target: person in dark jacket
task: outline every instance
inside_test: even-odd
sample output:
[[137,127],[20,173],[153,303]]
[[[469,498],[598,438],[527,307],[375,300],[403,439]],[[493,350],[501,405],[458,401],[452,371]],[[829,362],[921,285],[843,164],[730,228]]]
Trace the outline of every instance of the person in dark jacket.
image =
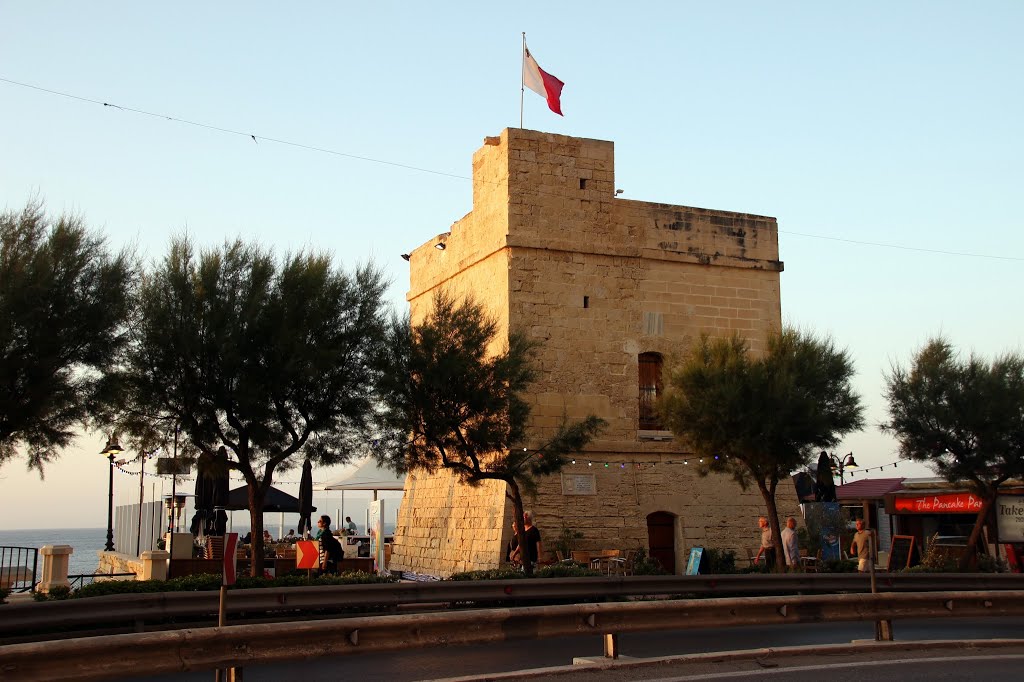
[[344,557],[342,545],[334,536],[330,528],[331,520],[328,515],[323,515],[318,519],[319,537],[319,553],[320,569],[322,574],[338,574],[338,564]]

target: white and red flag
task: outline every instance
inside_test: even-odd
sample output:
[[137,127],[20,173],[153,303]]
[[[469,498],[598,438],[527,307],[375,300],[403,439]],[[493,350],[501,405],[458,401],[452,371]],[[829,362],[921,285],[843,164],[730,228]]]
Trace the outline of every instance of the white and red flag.
[[524,39],[523,50],[524,48],[522,82],[524,86],[532,90],[545,98],[549,107],[554,113],[561,115],[560,96],[564,83],[554,76],[542,70],[527,48]]

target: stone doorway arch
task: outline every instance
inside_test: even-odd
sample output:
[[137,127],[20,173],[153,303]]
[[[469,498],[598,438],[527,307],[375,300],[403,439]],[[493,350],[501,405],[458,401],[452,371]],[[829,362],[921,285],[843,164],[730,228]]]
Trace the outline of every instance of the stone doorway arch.
[[671,574],[676,574],[675,521],[676,515],[666,511],[656,511],[646,515],[647,525],[649,553],[651,557],[658,560],[666,571]]

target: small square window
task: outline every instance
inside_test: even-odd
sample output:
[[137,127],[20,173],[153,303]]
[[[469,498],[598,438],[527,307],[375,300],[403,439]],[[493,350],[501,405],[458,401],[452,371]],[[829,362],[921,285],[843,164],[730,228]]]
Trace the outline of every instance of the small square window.
[[581,178],[579,181],[579,185],[581,190],[585,190],[586,188],[586,179]]
[[583,299],[583,308],[589,308],[589,296],[584,296]]

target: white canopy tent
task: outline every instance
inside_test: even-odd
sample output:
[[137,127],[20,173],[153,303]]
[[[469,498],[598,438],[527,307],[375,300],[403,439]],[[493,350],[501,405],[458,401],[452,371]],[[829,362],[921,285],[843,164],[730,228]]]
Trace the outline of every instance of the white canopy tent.
[[[325,491],[341,491],[342,495],[338,521],[340,527],[344,512],[344,491],[372,491],[374,501],[378,500],[378,491],[404,491],[405,475],[396,474],[392,471],[380,467],[372,457],[367,457],[354,471],[340,478],[317,487]],[[369,512],[367,512],[366,524],[369,525]]]
[[327,491],[339,490],[344,491],[348,490],[373,491],[373,499],[377,500],[377,492],[381,490],[394,491],[404,491],[405,474],[400,475],[379,466],[372,457],[367,457],[353,472],[339,479],[322,485],[319,489]]

